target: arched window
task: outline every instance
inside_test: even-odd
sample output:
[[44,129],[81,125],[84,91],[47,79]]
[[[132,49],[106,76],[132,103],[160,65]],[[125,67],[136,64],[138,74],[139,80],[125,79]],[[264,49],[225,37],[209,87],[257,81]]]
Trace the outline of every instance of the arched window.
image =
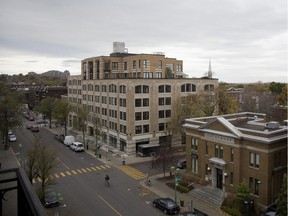
[[214,85],[210,84],[206,84],[204,87],[204,91],[214,91]]

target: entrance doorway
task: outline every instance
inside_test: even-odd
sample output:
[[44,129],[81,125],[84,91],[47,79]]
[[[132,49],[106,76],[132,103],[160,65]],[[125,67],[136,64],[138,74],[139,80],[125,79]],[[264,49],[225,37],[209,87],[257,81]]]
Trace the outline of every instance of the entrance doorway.
[[216,186],[217,188],[222,189],[223,187],[223,173],[221,169],[216,168],[216,174],[217,176],[216,177],[217,181]]

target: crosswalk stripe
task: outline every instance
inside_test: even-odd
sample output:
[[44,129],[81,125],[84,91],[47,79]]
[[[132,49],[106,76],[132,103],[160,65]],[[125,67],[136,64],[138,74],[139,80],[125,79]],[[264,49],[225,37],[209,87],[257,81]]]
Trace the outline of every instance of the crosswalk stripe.
[[52,175],[51,176],[50,174],[49,179],[53,180],[54,179]]
[[87,169],[90,173],[91,172],[93,171],[89,168],[86,168],[86,171]]
[[36,182],[35,178],[33,178],[32,181],[33,184],[37,183]]
[[84,168],[80,169],[85,173],[87,172]]
[[104,165],[108,168],[112,168],[108,165]]
[[100,165],[101,168],[106,169],[106,167],[102,165]]
[[101,170],[101,168],[97,166],[95,167],[99,170]]
[[91,167],[92,170],[96,171],[98,170],[93,167]]
[[82,173],[84,173],[79,169],[77,169],[77,172]]
[[54,174],[56,178],[59,178],[59,175],[58,174]]
[[131,177],[137,180],[138,180],[142,179],[146,177],[145,174],[144,174],[136,169],[132,167],[126,165],[124,166],[118,166],[117,168],[119,169]]
[[72,171],[74,174],[78,174],[76,171],[72,170]]
[[66,171],[66,174],[70,175],[72,174],[68,171]]
[[39,177],[36,179],[40,182],[42,182],[41,178]]
[[65,175],[62,171],[60,174],[64,177],[65,177]]

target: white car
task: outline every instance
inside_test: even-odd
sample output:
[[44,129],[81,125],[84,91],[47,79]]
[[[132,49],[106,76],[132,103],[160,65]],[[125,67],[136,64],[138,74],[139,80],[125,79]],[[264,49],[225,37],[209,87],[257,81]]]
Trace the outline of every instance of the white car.
[[71,149],[76,152],[83,151],[84,151],[84,145],[82,143],[78,142],[73,142],[70,146]]
[[14,142],[18,140],[17,139],[15,135],[13,134],[9,136],[9,140],[10,142]]

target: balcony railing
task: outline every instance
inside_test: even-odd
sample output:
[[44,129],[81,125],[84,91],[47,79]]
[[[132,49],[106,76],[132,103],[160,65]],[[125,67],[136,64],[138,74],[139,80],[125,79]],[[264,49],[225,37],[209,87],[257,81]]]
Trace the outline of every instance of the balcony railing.
[[0,209],[0,216],[5,215],[31,216],[45,216],[46,214],[41,203],[32,186],[23,168],[16,168],[12,169],[0,170],[0,190],[1,194]]

